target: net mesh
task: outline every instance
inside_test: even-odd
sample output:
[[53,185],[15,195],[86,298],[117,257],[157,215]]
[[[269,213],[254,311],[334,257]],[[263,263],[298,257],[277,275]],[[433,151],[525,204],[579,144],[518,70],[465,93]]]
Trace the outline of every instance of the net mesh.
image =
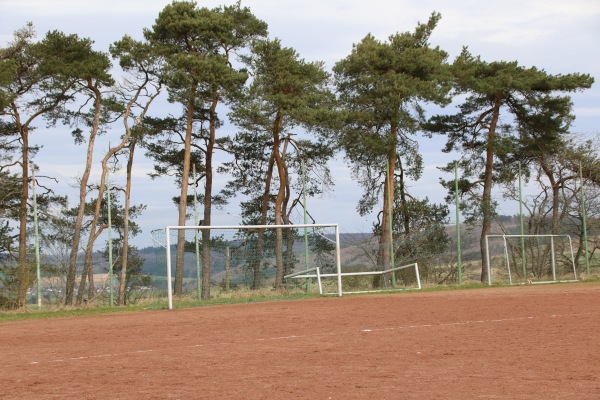
[[[181,229],[169,228],[169,240],[172,269],[181,268],[183,277],[183,292],[193,292],[198,290],[198,283],[201,278],[203,269],[209,268],[210,274],[211,295],[220,292],[234,290],[253,290],[275,287],[277,277],[318,266],[323,273],[335,273],[336,267],[335,226],[303,227],[290,226],[281,228],[265,227],[216,227],[208,229]],[[158,230],[151,233],[156,250],[163,252],[165,264],[167,240],[165,230]],[[183,262],[178,266],[176,257],[180,231],[183,235]],[[302,286],[300,280],[286,280],[285,284],[288,289]],[[203,231],[207,237],[203,238]]]
[[577,278],[573,265],[573,254],[570,240],[567,235],[531,235],[522,237],[518,235],[492,237],[488,239],[490,250],[490,270],[493,283],[532,283],[549,281],[572,280]]

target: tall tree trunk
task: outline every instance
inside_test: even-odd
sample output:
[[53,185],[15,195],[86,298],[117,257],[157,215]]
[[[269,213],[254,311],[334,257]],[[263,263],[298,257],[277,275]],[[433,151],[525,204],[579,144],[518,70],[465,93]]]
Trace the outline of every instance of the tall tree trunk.
[[[557,235],[559,232],[562,219],[567,211],[567,207],[563,210],[563,214],[561,216],[560,207],[560,197],[561,187],[562,185],[564,190],[564,181],[560,175],[558,180],[555,178],[553,168],[549,166],[546,157],[542,156],[540,162],[541,167],[549,181],[552,193],[552,209],[551,234]],[[543,271],[551,276],[552,273],[551,262],[546,263],[546,257],[539,261],[541,265],[547,265],[546,271]],[[552,250],[551,245],[548,243],[546,250],[547,255],[549,258]]]
[[[279,111],[274,122],[273,130],[275,165],[277,169],[279,177],[279,187],[275,205],[275,225],[282,225],[282,207],[285,195],[286,178],[283,158],[280,152],[279,147],[281,143],[280,136],[281,125],[283,121],[283,116]],[[283,248],[283,234],[281,228],[276,228],[276,271],[275,286],[277,289],[281,289],[283,285],[283,256],[282,252]]]
[[[146,73],[144,82],[138,88],[132,99],[128,102],[125,113],[123,117],[123,122],[126,133],[119,145],[116,149],[120,149],[125,147],[127,140],[131,140],[128,147],[129,153],[126,170],[126,183],[125,194],[123,238],[123,245],[120,276],[119,281],[118,305],[125,305],[126,299],[125,299],[127,283],[128,260],[129,244],[129,221],[131,193],[132,171],[135,149],[137,142],[137,138],[132,135],[131,128],[128,120],[131,115],[132,109],[138,102],[140,95],[146,91],[147,86],[150,82],[150,76]],[[152,103],[160,93],[160,84],[154,94],[150,95],[140,114],[135,120],[135,125],[138,126],[145,116],[149,108]]]
[[[86,254],[84,266],[86,267],[88,279],[88,299],[93,299],[95,296],[95,289],[96,291],[94,279],[93,260],[93,245],[94,241],[91,246],[88,245],[89,250],[86,249]],[[89,257],[87,256],[89,252]]]
[[90,235],[86,248],[84,255],[84,264],[81,276],[79,283],[78,293],[76,299],[76,305],[78,306],[82,305],[85,299],[84,295],[86,287],[86,280],[90,279],[87,288],[87,301],[92,301],[95,296],[94,290],[93,273],[93,244],[94,240],[95,226],[93,231]]
[[[86,276],[89,280],[88,289],[88,301],[95,297],[93,275],[93,250],[95,241],[104,227],[102,227],[97,231],[103,197],[106,174],[106,161],[103,161],[101,178],[101,182],[98,188],[98,195],[91,223],[89,238],[86,247],[83,270],[81,276],[76,303],[78,305],[82,305],[85,288]],[[99,130],[99,123],[100,117],[102,96],[100,90],[89,80],[88,87],[94,94],[95,99],[94,112],[94,120],[91,134],[90,135],[90,143],[93,142],[92,137],[96,137]],[[89,160],[91,170],[91,157]]]
[[75,223],[67,276],[65,303],[67,305],[72,305],[74,293],[78,255],[79,251],[82,227],[85,209],[85,201],[87,193],[87,185],[91,171],[94,145],[99,126],[99,112],[101,104],[101,95],[98,89],[94,87],[92,80],[88,78],[87,85],[94,92],[95,100],[95,114],[92,129],[88,141],[86,160],[86,166],[80,182],[79,195],[79,202],[78,211]]
[[[292,272],[293,268],[294,252],[294,248],[295,237],[294,230],[291,223],[288,212],[283,213],[283,220],[284,224],[290,226],[290,228],[285,230],[285,242],[284,263],[283,274],[284,276]],[[289,190],[287,193],[289,194]]]
[[[394,213],[394,182],[396,158],[397,133],[398,129],[396,125],[392,124],[390,135],[392,142],[388,151],[387,160],[387,170],[386,177],[384,181],[383,202],[383,210],[381,230],[381,234],[379,240],[378,265],[381,265],[383,270],[390,269],[391,253],[390,249],[393,244],[389,242],[393,239],[392,231],[393,233],[392,220],[388,217]],[[390,278],[390,273],[382,275],[382,286],[387,288],[387,283]]]
[[[401,161],[397,161],[400,166],[399,177],[399,192],[400,204],[402,211],[403,219],[402,221],[404,229],[404,237],[409,237],[411,233],[410,228],[410,216],[408,210],[406,187],[405,176],[403,166]],[[392,198],[392,203],[394,200]],[[393,213],[392,216],[393,219]]]
[[541,156],[540,165],[545,174],[549,181],[552,193],[552,219],[551,234],[557,234],[559,229],[559,201],[560,191],[559,184],[557,183],[553,173],[552,167],[547,164],[545,157]]
[[29,190],[29,147],[28,143],[29,135],[29,131],[28,126],[21,126],[17,118],[17,124],[18,128],[21,133],[22,145],[22,180],[21,197],[19,211],[19,249],[18,270],[17,274],[18,278],[18,290],[17,307],[23,307],[26,303],[27,290],[31,282],[27,259],[27,218]]
[[87,182],[89,178],[92,153],[92,149],[89,142],[88,145],[88,156],[86,164],[86,168],[80,182],[79,195],[79,205],[74,227],[72,242],[69,259],[66,284],[65,305],[72,305],[76,280],[76,273],[82,226],[84,217],[85,205],[85,200],[87,192]]
[[137,140],[134,137],[129,147],[129,156],[126,169],[126,178],[125,201],[124,210],[123,245],[120,276],[118,281],[120,281],[118,299],[118,305],[125,305],[125,298],[127,278],[128,258],[128,253],[129,247],[128,243],[129,231],[129,220],[130,198],[131,189],[132,169],[135,148]]
[[[101,180],[98,190],[98,196],[96,200],[93,218],[90,229],[90,234],[86,249],[84,268],[81,279],[77,300],[78,306],[82,303],[85,284],[85,279],[86,273],[89,277],[88,294],[88,298],[91,299],[95,296],[94,290],[93,265],[92,261],[94,244],[96,240],[107,225],[98,227],[98,223],[102,205],[108,170],[108,160],[125,147],[131,136],[131,130],[127,124],[127,120],[132,106],[137,101],[140,91],[139,89],[133,100],[128,103],[124,119],[126,134],[121,138],[121,142],[116,146],[111,148],[104,157],[101,164],[102,167]],[[127,238],[128,230],[128,220],[130,180],[133,156],[133,149],[131,149],[128,164],[128,187],[126,193],[127,202],[126,207],[127,211],[125,216],[126,236],[124,240],[125,246],[123,253],[123,257],[126,266],[127,260],[128,242]],[[99,90],[90,83],[87,87],[95,92],[96,102],[94,126],[94,131],[98,132],[101,101],[101,94]],[[143,116],[156,95],[153,95],[140,116],[140,121]],[[106,206],[111,208],[111,203]],[[135,147],[135,139],[132,146]]]
[[285,178],[285,194],[282,206],[282,214],[283,224],[290,225],[290,228],[286,230],[285,238],[286,242],[283,273],[284,276],[292,272],[293,264],[293,253],[294,235],[294,231],[291,227],[291,222],[289,218],[290,210],[288,210],[288,206],[291,195],[289,176],[289,169],[287,163],[285,163],[285,159],[287,152],[287,146],[289,143],[289,139],[286,139],[282,158],[284,162]]
[[[270,191],[274,167],[275,161],[275,154],[272,152],[268,162],[267,174],[265,178],[265,188],[262,196],[261,207],[261,219],[260,224],[263,225],[267,224],[268,211],[269,207]],[[257,237],[257,254],[252,264],[253,272],[253,279],[252,288],[256,289],[260,288],[260,270],[262,262],[262,251],[264,243],[264,237],[265,229],[259,229]]]
[[85,290],[86,276],[88,280],[88,300],[92,300],[95,296],[94,288],[93,269],[93,257],[94,245],[96,240],[107,226],[107,224],[99,225],[99,221],[105,186],[107,170],[106,162],[110,156],[105,156],[102,167],[101,181],[98,190],[98,195],[95,206],[90,229],[90,233],[85,252],[84,265],[81,277],[78,292],[76,305],[82,305]]
[[[186,132],[184,143],[184,157],[182,171],[180,197],[178,215],[178,225],[182,226],[186,225],[186,214],[189,176],[190,169],[191,149],[191,141],[193,125],[194,111],[194,100],[193,98],[188,101],[186,121],[187,119]],[[177,237],[176,264],[174,295],[180,297],[183,293],[183,276],[184,262],[185,240],[185,230],[177,230]],[[193,87],[196,87],[195,82]]]
[[[211,226],[212,197],[213,177],[213,168],[212,164],[214,148],[216,137],[216,108],[218,104],[218,97],[215,93],[213,97],[210,110],[209,133],[209,139],[207,144],[205,165],[206,167],[205,176],[204,209],[203,226]],[[210,236],[211,232],[208,230],[202,230],[202,299],[209,299],[211,286],[210,279],[211,268],[210,257]]]
[[482,225],[482,229],[480,239],[480,250],[482,263],[481,278],[481,282],[486,282],[488,279],[488,274],[486,262],[487,255],[486,252],[486,236],[490,234],[492,221],[492,213],[491,198],[493,170],[493,162],[496,134],[495,130],[498,122],[501,102],[501,98],[496,96],[492,117],[488,133],[486,152],[485,166],[483,184],[482,209],[483,218]]

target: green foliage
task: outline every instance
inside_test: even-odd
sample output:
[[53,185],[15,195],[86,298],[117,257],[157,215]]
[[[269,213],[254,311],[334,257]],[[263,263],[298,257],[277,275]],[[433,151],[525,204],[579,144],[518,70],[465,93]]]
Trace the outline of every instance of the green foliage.
[[[448,206],[443,204],[431,204],[428,198],[422,200],[410,198],[403,202],[396,198],[392,221],[394,244],[394,257],[397,264],[405,265],[417,261],[421,270],[424,274],[430,267],[438,262],[438,257],[448,249],[449,239],[446,230],[449,212]],[[397,273],[397,276],[414,277],[414,273],[411,269]],[[386,233],[381,233],[381,224],[377,222],[374,226],[375,235],[379,236]]]
[[333,256],[335,253],[335,242],[328,238],[317,232],[317,234],[312,234],[308,235],[309,240],[308,242],[310,254],[314,254],[314,265],[320,268],[323,273],[336,273],[336,261]]
[[[152,280],[151,276],[144,274],[142,270],[145,261],[140,255],[136,246],[128,246],[127,253],[127,262],[125,278],[125,289],[124,300],[125,304],[135,304],[144,294],[144,289],[151,286]],[[116,280],[120,282],[122,269],[123,245],[122,239],[114,239],[113,247],[113,273]],[[107,260],[109,259],[108,244],[102,252],[102,256]]]
[[2,68],[0,68],[0,106],[0,115],[4,115],[7,111],[8,106],[16,100],[21,95],[27,92],[28,88],[37,82],[37,66],[38,60],[31,56],[31,52],[32,44],[36,34],[32,24],[29,22],[26,26],[14,32],[13,39],[6,48],[0,48],[0,61]]
[[106,86],[112,85],[114,82],[109,72],[111,65],[109,58],[106,54],[92,49],[93,40],[87,38],[81,39],[75,34],[67,35],[59,31],[55,30],[47,33],[44,39],[34,47],[35,54],[42,60],[39,66],[40,73],[51,78],[46,87],[50,88],[59,85],[63,87],[70,85],[74,82],[79,81],[96,80]]
[[17,210],[20,202],[20,198],[22,182],[18,175],[0,169],[0,220],[17,218],[18,214]]
[[[7,68],[0,78],[0,115],[6,122],[2,122],[3,143],[11,137],[19,140],[20,156],[16,161],[20,164],[22,180],[27,183],[30,165],[30,159],[38,149],[29,145],[30,140],[29,135],[34,129],[33,123],[38,119],[44,117],[52,125],[59,121],[70,123],[77,114],[68,110],[67,104],[74,100],[82,88],[97,89],[103,86],[112,85],[113,81],[108,71],[111,65],[106,54],[92,50],[92,41],[88,39],[81,39],[76,35],[66,35],[58,31],[49,31],[41,41],[35,42],[35,32],[32,25],[27,26],[15,32],[13,41],[6,48],[0,49],[0,60]],[[27,267],[26,257],[28,204],[23,200],[29,198],[29,189],[27,184],[22,184],[20,195],[22,202],[19,208],[19,278],[20,282],[19,299],[21,306],[25,302]]]
[[[333,97],[327,87],[328,77],[321,62],[308,63],[300,58],[296,51],[282,46],[279,40],[259,40],[252,43],[252,53],[243,58],[254,78],[248,90],[232,104],[231,121],[241,128],[228,145],[229,151],[234,154],[234,160],[225,164],[222,171],[231,173],[234,179],[229,182],[225,193],[231,195],[241,192],[254,198],[245,204],[245,213],[255,221],[260,221],[264,201],[255,196],[264,192],[266,183],[271,179],[276,150],[282,154],[281,160],[289,175],[273,184],[275,190],[279,190],[279,185],[295,184],[288,173],[295,172],[299,177],[303,162],[307,175],[318,179],[309,179],[307,191],[311,196],[320,193],[323,187],[329,187],[331,183],[327,162],[333,155],[334,149],[323,141],[324,137],[318,134],[316,140],[292,138],[292,130],[299,126],[315,132],[322,130],[332,107]],[[297,179],[295,188],[300,192],[301,181]],[[249,215],[253,213],[258,213],[253,218]],[[268,209],[272,207],[270,198]]]
[[[470,221],[492,218],[497,196],[491,196],[491,185],[514,183],[518,162],[523,166],[525,179],[536,179],[545,192],[532,201],[531,230],[555,229],[546,216],[562,207],[561,220],[579,235],[581,211],[575,207],[580,169],[586,184],[600,184],[600,166],[593,141],[576,144],[566,139],[573,120],[573,105],[568,93],[589,88],[595,80],[588,74],[551,75],[536,67],[526,68],[513,61],[484,62],[465,48],[449,67],[446,63],[447,53],[428,42],[441,17],[437,12],[410,32],[396,33],[383,42],[368,34],[333,69],[339,103],[329,88],[330,78],[322,62],[307,62],[292,48],[284,47],[278,39],[266,39],[267,25],[239,3],[210,9],[191,1],[174,1],[163,9],[142,42],[126,36],[109,47],[122,69],[142,82],[153,77],[156,87],[166,83],[170,101],[184,106],[181,115],[136,120],[134,134],[142,140],[155,164],[154,176],[172,175],[184,187],[206,181],[207,192],[199,195],[200,203],[219,207],[231,196],[246,196],[241,212],[244,223],[274,223],[276,203],[286,194],[278,209],[289,219],[290,212],[302,203],[301,196],[293,198],[293,192],[314,197],[333,185],[327,163],[338,148],[343,149],[354,175],[365,191],[358,205],[359,214],[369,214],[380,202],[387,173],[393,176],[392,225],[395,239],[403,238],[396,247],[396,258],[427,262],[448,245],[443,228],[448,212],[446,207],[410,197],[407,181],[420,179],[424,163],[415,136],[419,130],[448,136],[444,151],[461,153],[459,191],[462,214]],[[85,142],[84,132],[99,118],[101,132],[126,111],[123,100],[130,80],[118,90],[110,73],[111,62],[106,53],[93,50],[93,40],[52,30],[38,41],[32,23],[16,31],[12,39],[0,52],[0,274],[6,288],[15,286],[14,293],[31,283],[26,242],[28,231],[15,232],[15,222],[27,222],[29,205],[20,209],[20,201],[29,197],[27,182],[29,160],[38,150],[28,139],[36,121],[44,117],[50,126],[58,123],[71,124],[76,144]],[[63,247],[72,241],[77,209],[68,209],[66,201],[47,192],[39,196],[43,248]],[[233,177],[221,195],[211,194],[212,154],[217,148],[228,151],[233,157],[217,171]],[[462,100],[454,115],[439,115],[426,122],[423,103],[448,104],[450,85]],[[234,137],[214,135],[226,122],[217,115],[217,104],[231,104],[229,119],[239,128]],[[82,93],[92,97],[103,88],[101,109],[89,108],[90,102],[72,107]],[[122,236],[123,210],[114,203],[112,224]],[[328,242],[316,237],[310,240],[315,252],[327,253]],[[131,273],[135,276],[139,261],[136,249],[131,249]],[[93,204],[85,203],[84,231],[92,215]],[[453,201],[455,181],[442,181]],[[192,164],[200,177],[193,183],[187,176]],[[305,167],[307,179],[305,190],[299,177]],[[19,304],[20,299],[8,296],[4,304]],[[104,207],[99,223],[108,224]],[[383,222],[374,225],[375,233],[381,234]],[[144,208],[132,207],[132,219]],[[192,199],[183,192],[175,201]],[[266,244],[273,245],[274,235],[265,237]],[[131,221],[133,235],[140,229]],[[22,177],[14,172],[20,165]],[[298,129],[308,134],[298,137]],[[453,172],[453,164],[443,170]]]
[[[456,93],[468,96],[458,107],[458,114],[434,116],[424,128],[431,133],[445,134],[448,138],[444,152],[457,151],[463,155],[459,165],[463,171],[462,176],[470,181],[461,183],[461,191],[469,196],[462,206],[474,218],[483,217],[482,236],[489,234],[494,208],[492,185],[514,180],[517,162],[530,163],[557,152],[561,146],[561,135],[565,134],[572,119],[570,100],[566,97],[556,97],[554,92],[571,92],[590,87],[594,79],[585,74],[551,75],[534,67],[526,68],[519,66],[517,62],[485,62],[474,56],[465,48],[451,66]],[[450,193],[454,191],[454,181],[444,182]],[[488,279],[486,269],[482,266],[482,280]],[[454,167],[453,162],[444,169],[450,172]],[[484,254],[483,241],[480,254]]]
[[241,8],[239,3],[233,6],[213,9],[198,8],[194,2],[180,2],[176,1],[162,9],[151,30],[145,30],[145,36],[167,60],[166,78],[171,101],[185,103],[191,98],[199,97],[210,98],[215,90],[223,90],[224,97],[244,83],[248,76],[245,72],[231,68],[229,53],[232,49],[244,47],[253,37],[266,35],[266,24],[253,16],[248,8]]
[[[177,118],[169,117],[161,119],[151,117],[147,117],[140,128],[144,133],[144,137],[141,144],[148,150],[147,154],[155,162],[153,166],[154,170],[150,175],[153,179],[163,176],[173,176],[180,185],[183,172],[184,143],[182,138],[185,137],[186,126],[185,121],[181,118]],[[195,165],[196,171],[201,173],[205,170],[203,149],[206,142],[207,133],[200,122],[200,129],[192,131],[191,136],[191,144],[190,161],[191,165]],[[203,113],[196,121],[205,121],[206,116]]]
[[118,58],[120,67],[125,71],[135,75],[133,76],[143,75],[142,80],[150,78],[149,75],[157,76],[161,75],[163,64],[163,59],[150,42],[146,41],[136,41],[130,35],[125,35],[122,39],[109,46],[110,53],[113,58]]
[[[248,77],[245,70],[233,68],[233,56],[244,49],[251,40],[266,35],[266,24],[253,16],[248,8],[242,8],[239,2],[233,6],[210,9],[197,7],[196,2],[180,2],[176,1],[162,9],[151,30],[144,30],[145,37],[166,60],[163,77],[168,89],[169,101],[182,104],[184,109],[185,130],[179,142],[183,144],[183,151],[179,152],[173,146],[164,153],[159,144],[154,149],[160,157],[178,155],[182,158],[175,165],[181,169],[181,189],[178,220],[180,225],[185,224],[185,213],[190,171],[192,146],[196,146],[200,156],[204,158],[203,169],[198,171],[205,181],[203,222],[210,225],[213,194],[213,152],[222,143],[217,138],[216,131],[218,127],[217,107],[221,101],[229,101],[237,96]],[[180,239],[178,244],[175,283],[175,294],[182,294],[182,280],[183,244]],[[207,261],[203,270],[203,296],[210,297],[210,266]],[[195,130],[203,136],[200,143],[192,138]],[[202,257],[208,261],[209,254],[206,248]],[[167,163],[172,163],[173,157]]]
[[[243,48],[252,38],[266,34],[266,24],[253,16],[248,8],[242,8],[239,3],[233,6],[212,9],[198,8],[194,2],[175,2],[163,8],[151,30],[145,30],[145,36],[154,50],[165,58],[164,78],[167,84],[171,102],[179,102],[186,106],[192,105],[193,111],[180,118],[146,119],[145,123],[149,136],[144,143],[151,157],[155,159],[155,176],[174,175],[181,179],[184,153],[182,146],[184,137],[190,126],[194,127],[191,132],[191,164],[195,165],[199,174],[205,175],[205,150],[210,139],[210,133],[206,126],[210,122],[217,130],[221,123],[216,114],[210,115],[208,104],[217,93],[220,98],[232,98],[248,78],[245,71],[232,68],[229,54],[231,50]],[[127,44],[120,43],[119,49]]]
[[0,103],[13,103],[17,107],[10,110],[3,106],[2,113],[14,120],[20,114],[18,133],[23,134],[23,127],[29,128],[33,119],[41,115],[45,116],[52,122],[62,118],[69,118],[64,107],[67,102],[74,100],[73,89],[80,83],[87,85],[88,80],[94,80],[105,86],[112,85],[113,81],[108,71],[111,65],[106,54],[93,50],[91,39],[82,39],[75,35],[67,35],[56,30],[48,32],[40,42],[34,42],[35,34],[34,27],[30,24],[15,33],[15,38],[8,48],[0,49],[0,59],[7,67],[0,76]]
[[[453,115],[441,115],[433,117],[425,126],[427,132],[445,134],[448,138],[444,152],[457,151],[464,155],[459,164],[463,175],[473,179],[460,181],[460,193],[477,192],[478,182],[483,182],[486,158],[485,154],[488,150],[495,155],[492,179],[498,183],[514,180],[517,162],[521,161],[525,165],[534,161],[536,157],[552,155],[562,147],[562,135],[566,134],[572,119],[572,105],[569,97],[551,95],[555,91],[570,92],[590,87],[594,79],[585,74],[551,75],[534,67],[526,68],[519,66],[517,62],[497,62],[487,63],[471,55],[465,47],[452,66],[457,93],[469,94],[467,98],[458,106],[459,112]],[[494,118],[504,113],[513,119],[504,118],[507,124],[494,129]],[[448,181],[445,186],[453,193],[454,181]],[[453,172],[454,164],[449,164],[444,170]]]
[[9,106],[12,97],[9,92],[3,89],[11,84],[14,76],[16,75],[17,70],[17,66],[15,62],[11,60],[2,59],[2,56],[0,56],[0,110],[2,110]]
[[253,43],[250,55],[243,58],[253,75],[254,80],[241,104],[237,104],[232,115],[233,121],[247,128],[253,127],[257,128],[268,129],[273,122],[272,117],[274,111],[278,111],[286,116],[285,125],[280,128],[283,132],[296,125],[317,126],[320,118],[332,104],[332,97],[327,87],[328,75],[322,62],[307,62],[301,59],[298,53],[294,49],[283,47],[279,39],[274,40],[258,40]]
[[339,145],[344,149],[346,158],[353,166],[353,173],[365,190],[359,205],[360,214],[366,214],[373,209],[382,190],[380,184],[387,168],[390,157],[404,159],[404,168],[406,175],[418,179],[422,170],[422,162],[417,142],[409,136],[415,134],[425,117],[419,101],[431,102],[443,105],[449,102],[447,95],[449,90],[448,73],[445,64],[447,53],[437,47],[430,47],[428,41],[441,16],[434,12],[426,24],[419,24],[414,32],[398,33],[389,37],[389,42],[380,42],[369,34],[358,44],[354,45],[350,55],[336,64],[334,70],[344,124],[338,135]]
[[[28,259],[24,275],[20,266],[15,259],[5,258],[3,254],[0,254],[0,309],[15,309],[25,304],[20,298],[20,289],[23,284],[23,280],[25,280],[25,287],[28,288],[36,282],[36,264]],[[29,254],[33,254],[33,249],[29,248]]]

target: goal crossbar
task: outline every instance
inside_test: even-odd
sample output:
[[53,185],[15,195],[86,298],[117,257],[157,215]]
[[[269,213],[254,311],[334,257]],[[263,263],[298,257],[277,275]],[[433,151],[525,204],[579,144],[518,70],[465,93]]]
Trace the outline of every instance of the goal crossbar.
[[[200,230],[233,229],[243,229],[247,230],[258,229],[274,229],[283,228],[287,229],[318,228],[323,228],[327,227],[335,229],[336,243],[335,255],[336,261],[336,268],[338,280],[338,290],[337,295],[342,297],[341,266],[341,255],[339,231],[339,224],[295,224],[293,225],[234,225],[212,226],[168,226],[165,228],[167,281],[168,308],[170,311],[173,307],[172,273],[170,232],[174,230]],[[302,272],[306,274],[306,270]]]

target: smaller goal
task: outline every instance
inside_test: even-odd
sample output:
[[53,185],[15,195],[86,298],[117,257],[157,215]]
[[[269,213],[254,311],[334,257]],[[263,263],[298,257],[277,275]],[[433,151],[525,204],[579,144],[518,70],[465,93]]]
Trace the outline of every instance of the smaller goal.
[[[203,246],[199,242],[199,236],[208,234],[208,245],[204,250],[210,260],[210,270],[214,271],[215,267],[224,267],[229,271],[229,264],[238,271],[265,271],[266,266],[273,267],[266,270],[299,271],[297,270],[311,271],[317,268],[321,270],[325,269],[337,275],[337,294],[342,297],[339,225],[335,224],[300,224],[296,225],[250,225],[228,226],[169,226],[165,228],[166,269],[168,305],[169,310],[173,308],[172,257],[177,241],[183,240],[188,249],[195,240],[196,254],[196,262],[200,265],[202,257],[197,254]],[[318,278],[320,292],[321,288],[320,278]],[[208,267],[198,265],[198,269]],[[273,279],[272,275],[265,279]]]
[[[331,293],[324,293],[322,287],[322,278],[327,278],[336,277],[339,279],[342,277],[374,277],[378,276],[381,277],[403,270],[409,270],[413,271],[416,284],[416,289],[422,289],[418,265],[416,262],[405,265],[389,268],[385,270],[375,271],[364,271],[329,273],[320,273],[319,268],[314,268],[304,271],[294,273],[285,276],[286,279],[293,278],[316,278],[318,282],[320,294],[333,294]],[[394,288],[386,288],[382,289],[362,290],[351,290],[341,292],[345,294],[376,293],[394,291]],[[315,274],[310,274],[313,270]],[[397,290],[406,290],[405,288]]]
[[[534,284],[577,281],[577,275],[571,237],[565,234],[561,235],[544,234],[540,235],[515,235],[486,235],[485,243],[486,247],[486,263],[488,279],[488,285],[492,284],[493,274],[495,280],[506,281],[510,284]],[[492,250],[497,251],[501,248],[503,252],[503,257],[491,257]],[[498,264],[502,259],[506,268],[492,268],[494,263]],[[502,239],[501,246],[496,242],[495,246],[490,245],[490,239]]]

